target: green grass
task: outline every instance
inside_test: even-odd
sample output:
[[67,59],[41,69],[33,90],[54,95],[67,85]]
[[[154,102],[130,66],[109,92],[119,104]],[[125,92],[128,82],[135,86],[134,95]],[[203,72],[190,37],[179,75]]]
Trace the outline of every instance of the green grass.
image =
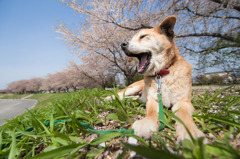
[[30,94],[3,94],[1,98],[0,99],[20,99],[29,95]]
[[[240,158],[240,135],[239,131],[240,127],[240,105],[239,89],[227,88],[213,92],[207,90],[201,94],[193,94],[193,103],[196,109],[193,118],[201,130],[205,133],[209,143],[205,145],[202,138],[193,141],[185,140],[180,144],[176,144],[174,124],[175,115],[168,109],[164,109],[165,113],[165,129],[160,132],[155,132],[151,140],[146,141],[129,133],[112,133],[105,135],[98,136],[82,125],[78,122],[86,123],[98,130],[118,130],[121,128],[128,128],[135,120],[144,116],[145,112],[145,104],[131,99],[126,99],[120,100],[116,94],[116,92],[106,91],[100,89],[84,90],[75,93],[57,94],[42,94],[34,95],[30,98],[39,100],[40,105],[36,108],[31,110],[19,116],[0,127],[0,158],[95,158],[103,158],[107,155],[111,158],[129,158],[130,150],[134,151],[139,155],[148,158],[200,158]],[[129,136],[136,138],[139,142],[139,146],[130,145],[126,142]],[[106,101],[102,99],[111,94],[115,94],[116,98],[111,101]],[[55,120],[69,120],[55,124]],[[103,142],[106,146],[100,146]]]
[[66,98],[70,97],[72,93],[58,93],[54,94],[35,94],[27,99],[34,99],[38,101],[38,102],[35,107],[38,108],[47,106],[52,102],[56,100],[63,99],[61,98]]

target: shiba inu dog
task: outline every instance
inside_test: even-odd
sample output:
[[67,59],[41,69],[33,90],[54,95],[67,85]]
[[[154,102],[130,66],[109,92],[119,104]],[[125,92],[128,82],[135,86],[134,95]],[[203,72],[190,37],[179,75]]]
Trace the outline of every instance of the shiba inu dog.
[[[135,59],[139,63],[138,72],[139,73],[144,75],[144,80],[136,82],[131,85],[126,89],[118,92],[119,95],[122,99],[125,90],[125,97],[138,95],[140,91],[142,94],[140,98],[141,101],[146,102],[146,117],[140,120],[135,121],[132,127],[134,130],[135,134],[141,137],[149,138],[152,131],[157,131],[160,125],[158,118],[158,110],[159,104],[157,96],[157,82],[155,81],[155,77],[161,70],[167,69],[170,73],[166,75],[162,75],[162,84],[161,88],[163,105],[166,107],[172,107],[172,111],[177,113],[175,115],[181,119],[185,124],[195,139],[204,135],[197,127],[192,118],[193,110],[193,106],[191,102],[192,83],[191,76],[192,67],[180,54],[174,40],[174,28],[176,21],[176,16],[169,16],[162,21],[161,24],[151,29],[144,29],[135,34],[131,40],[121,44],[122,49],[129,58],[129,60]],[[182,124],[177,121],[175,126],[177,141],[181,141],[186,138],[190,139],[189,134]]]

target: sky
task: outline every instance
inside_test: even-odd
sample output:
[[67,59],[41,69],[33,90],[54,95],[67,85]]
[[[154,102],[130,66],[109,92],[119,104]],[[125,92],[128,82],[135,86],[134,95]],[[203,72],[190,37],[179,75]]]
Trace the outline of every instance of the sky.
[[5,89],[8,83],[24,79],[29,79],[37,77],[45,77],[47,74],[62,71],[66,68],[68,62],[78,60],[72,53],[71,50],[67,48],[62,39],[57,39],[57,37],[61,37],[61,34],[55,32],[59,22],[61,22],[67,25],[73,25],[79,23],[81,20],[79,16],[75,13],[74,13],[70,7],[57,0],[0,0],[0,89]]

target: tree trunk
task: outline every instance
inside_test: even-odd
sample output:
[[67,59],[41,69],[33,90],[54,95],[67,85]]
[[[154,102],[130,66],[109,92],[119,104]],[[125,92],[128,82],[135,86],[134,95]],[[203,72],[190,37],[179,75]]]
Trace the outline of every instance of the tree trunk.
[[133,76],[128,76],[127,79],[127,86],[133,83]]
[[73,86],[74,93],[75,91],[76,93],[77,88],[76,90],[76,87]]

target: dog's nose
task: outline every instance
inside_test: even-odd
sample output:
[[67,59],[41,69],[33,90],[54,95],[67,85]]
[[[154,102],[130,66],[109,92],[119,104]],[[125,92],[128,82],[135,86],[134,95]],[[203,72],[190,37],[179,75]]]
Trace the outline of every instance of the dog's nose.
[[122,42],[121,47],[123,50],[126,49],[127,45],[128,47],[128,42],[124,43],[123,44]]

